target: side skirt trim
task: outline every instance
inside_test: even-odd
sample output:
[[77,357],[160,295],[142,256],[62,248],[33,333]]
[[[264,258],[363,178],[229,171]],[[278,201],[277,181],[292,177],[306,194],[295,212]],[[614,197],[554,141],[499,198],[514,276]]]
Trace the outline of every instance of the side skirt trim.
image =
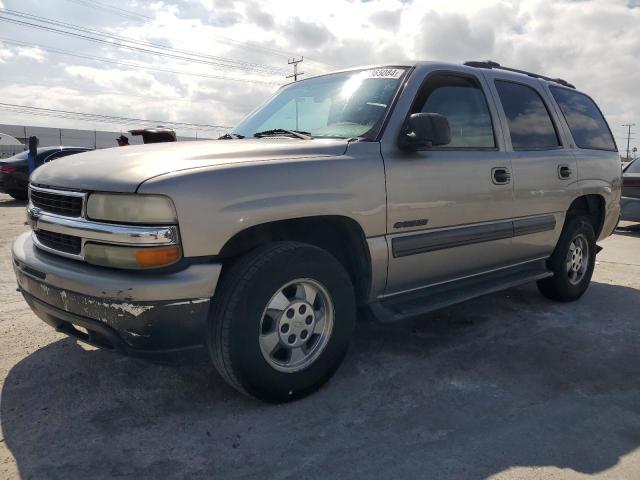
[[555,215],[550,214],[533,217],[507,220],[489,223],[428,231],[424,231],[392,238],[392,253],[394,258],[402,257],[456,247],[504,239],[552,230],[556,227]]
[[537,260],[518,265],[505,268],[474,276],[435,285],[395,295],[391,297],[381,298],[370,306],[378,320],[385,323],[419,315],[480,296],[533,281],[549,277],[553,275],[546,267],[545,260]]

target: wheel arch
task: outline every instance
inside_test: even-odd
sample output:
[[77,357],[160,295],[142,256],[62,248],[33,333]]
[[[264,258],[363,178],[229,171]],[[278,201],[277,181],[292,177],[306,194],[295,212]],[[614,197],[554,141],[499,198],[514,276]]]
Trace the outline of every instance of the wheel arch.
[[575,198],[569,207],[566,214],[565,225],[569,219],[579,215],[585,215],[590,218],[596,235],[596,239],[600,237],[605,222],[606,202],[604,196],[600,194],[586,194]]
[[352,218],[338,215],[323,215],[273,221],[252,226],[234,234],[223,246],[217,256],[223,260],[223,264],[229,264],[242,255],[264,244],[276,241],[296,241],[313,245],[328,251],[340,262],[349,274],[355,290],[358,304],[363,304],[367,301],[371,284],[371,259],[364,232],[360,224]]

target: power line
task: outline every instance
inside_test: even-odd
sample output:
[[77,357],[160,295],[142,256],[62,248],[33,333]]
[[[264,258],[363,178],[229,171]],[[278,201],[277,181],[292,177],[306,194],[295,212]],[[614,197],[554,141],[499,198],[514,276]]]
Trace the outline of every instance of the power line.
[[102,3],[97,1],[83,0],[69,0],[77,4],[88,7],[93,8],[118,15],[132,18],[133,19],[141,20],[145,21],[152,20],[152,18],[148,16],[120,8],[114,7],[110,5],[106,5]]
[[[139,18],[133,18],[145,24],[151,23],[154,19],[148,16],[112,6],[106,5],[104,3],[93,0],[68,0],[89,8],[101,9],[110,13],[132,19],[134,16]],[[224,43],[241,46],[245,48],[260,51],[284,58],[290,58],[291,53],[276,49],[262,46],[249,42],[245,42],[218,35],[208,35],[212,38]],[[334,68],[338,68],[337,66],[309,58],[306,61]]]
[[52,53],[59,54],[106,63],[120,65],[138,69],[150,70],[181,75],[185,75],[205,78],[227,80],[241,82],[255,83],[267,85],[280,85],[277,83],[258,80],[254,80],[246,78],[232,77],[221,75],[212,75],[193,72],[188,72],[134,63],[124,62],[107,58],[76,53],[66,50],[50,47],[44,47],[40,45],[8,39],[4,37],[0,37],[0,41],[6,43],[29,48],[38,48]]
[[[13,10],[0,8],[0,13],[45,24],[43,25],[15,18],[9,18],[5,16],[0,16],[0,21],[6,22],[30,28],[42,30],[57,34],[131,50],[163,57],[216,66],[217,67],[256,71],[275,74],[283,74],[283,69],[267,65],[247,62],[185,50],[176,49],[171,47],[112,34],[95,29],[91,29]],[[68,30],[63,30],[55,27],[60,27]]]
[[155,100],[162,103],[173,102],[177,102],[193,104],[193,101],[188,99],[153,95],[142,95],[130,93],[124,93],[120,91],[105,89],[86,89],[83,87],[81,91],[76,88],[64,85],[57,85],[32,82],[24,82],[12,80],[4,80],[0,79],[0,83],[22,87],[44,87],[49,89],[54,88],[61,88],[75,92],[79,96],[87,94],[102,95],[111,95],[129,98],[137,98]]
[[225,130],[232,127],[227,126],[203,124],[162,120],[155,120],[97,114],[70,111],[5,103],[0,102],[0,109],[17,113],[40,116],[49,116],[95,122],[118,124],[128,124],[135,123],[139,124],[166,125],[189,129],[212,130]]

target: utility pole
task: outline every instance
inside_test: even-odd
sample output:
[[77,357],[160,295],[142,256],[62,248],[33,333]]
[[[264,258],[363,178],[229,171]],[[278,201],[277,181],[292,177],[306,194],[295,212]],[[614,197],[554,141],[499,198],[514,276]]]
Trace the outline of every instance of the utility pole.
[[[297,60],[295,57],[288,59],[288,64],[293,66],[293,74],[285,76],[287,79],[292,78],[294,79],[294,82],[296,82],[299,76],[304,75],[304,72],[298,72],[298,64],[303,62],[303,56],[299,56],[301,57]],[[299,131],[299,114],[298,109],[299,111],[298,104],[299,100],[296,96],[295,103],[295,129]]]
[[59,141],[60,141],[59,145],[62,146],[62,131],[63,130],[59,129]]
[[627,128],[628,129],[627,138],[626,160],[629,161],[630,159],[630,147],[631,131],[631,127],[635,126],[635,124],[623,124],[622,126]]
[[94,128],[94,150],[97,149],[97,132]]
[[299,59],[293,58],[288,59],[288,63],[289,65],[293,65],[293,74],[285,76],[287,77],[285,78],[293,78],[295,83],[296,80],[297,82],[298,76],[304,75],[304,72],[298,72],[298,64],[304,61],[302,55]]

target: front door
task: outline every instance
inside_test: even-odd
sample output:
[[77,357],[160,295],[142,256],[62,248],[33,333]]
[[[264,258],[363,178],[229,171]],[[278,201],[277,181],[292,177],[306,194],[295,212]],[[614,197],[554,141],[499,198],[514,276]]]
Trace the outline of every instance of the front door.
[[395,138],[384,138],[382,148],[387,177],[389,266],[386,294],[393,294],[494,269],[508,264],[512,257],[512,168],[510,156],[503,151],[504,143],[495,106],[487,97],[484,79],[464,71],[437,71],[429,74],[417,91],[415,101],[409,106],[399,103],[393,115],[404,115],[419,112],[440,113],[449,120],[452,141],[446,146],[411,152],[399,149]]

